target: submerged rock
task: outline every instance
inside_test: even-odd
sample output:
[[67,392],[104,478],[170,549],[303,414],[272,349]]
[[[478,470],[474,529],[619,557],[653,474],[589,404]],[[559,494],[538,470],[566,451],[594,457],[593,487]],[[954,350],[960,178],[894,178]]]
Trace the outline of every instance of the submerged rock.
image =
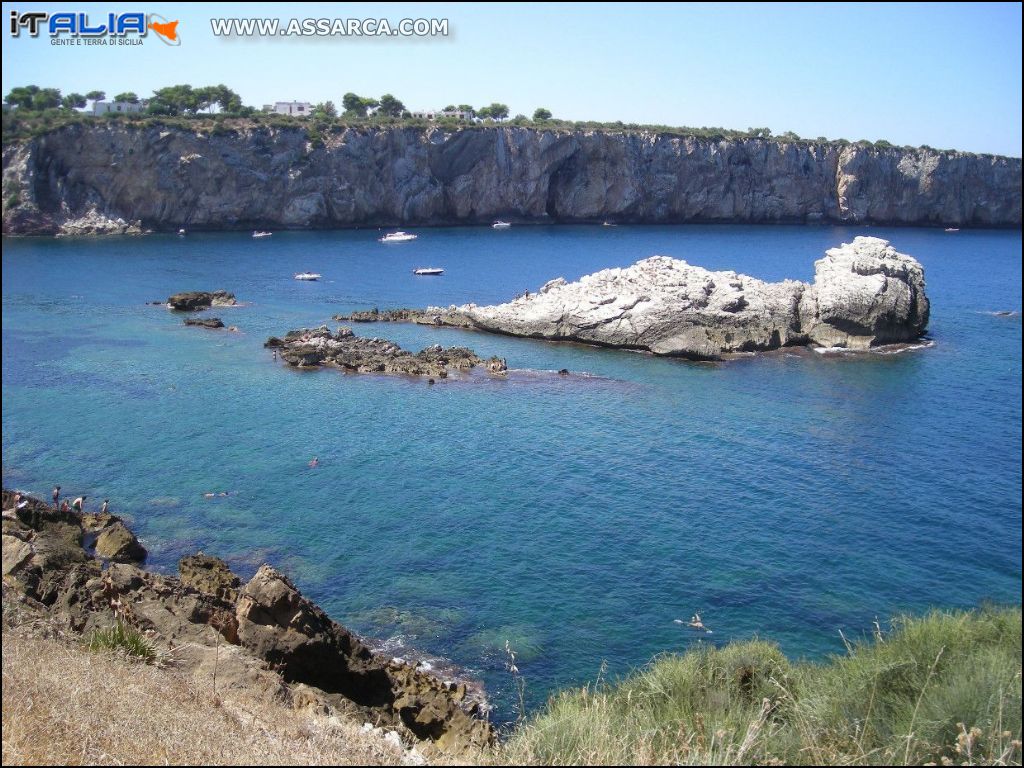
[[[353,372],[421,375],[445,379],[448,370],[467,370],[485,362],[470,349],[463,347],[444,348],[439,345],[430,346],[414,354],[385,339],[356,337],[350,328],[341,327],[333,335],[325,325],[315,329],[302,329],[289,332],[283,339],[271,336],[263,346],[278,349],[283,360],[296,367],[311,367],[331,365]],[[505,369],[504,360],[493,358],[486,364],[493,373]]]
[[213,306],[233,306],[237,304],[234,294],[221,290],[211,292],[197,291],[174,294],[168,298],[167,303],[172,309],[183,311],[201,311]]

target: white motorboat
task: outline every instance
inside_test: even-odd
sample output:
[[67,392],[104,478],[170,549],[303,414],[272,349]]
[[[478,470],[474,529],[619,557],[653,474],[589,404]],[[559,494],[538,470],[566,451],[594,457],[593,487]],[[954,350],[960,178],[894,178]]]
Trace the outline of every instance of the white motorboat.
[[511,227],[511,223],[499,220],[496,220],[492,225],[492,229],[506,229]]
[[418,268],[413,270],[414,275],[429,276],[436,276],[441,275],[445,272],[443,268]]
[[415,240],[418,236],[414,234],[407,233],[403,231],[395,231],[397,232],[390,233],[379,239],[380,242],[388,243],[397,242],[405,242]]
[[263,238],[272,236],[273,233],[268,231],[257,231],[252,232],[252,238]]
[[183,237],[186,235],[186,231],[184,228],[180,228],[177,233],[179,237]]
[[295,280],[310,281],[316,281],[320,279],[322,275],[320,273],[306,272],[295,273],[294,278]]
[[944,231],[948,233],[952,233],[959,232],[959,228],[946,228]]

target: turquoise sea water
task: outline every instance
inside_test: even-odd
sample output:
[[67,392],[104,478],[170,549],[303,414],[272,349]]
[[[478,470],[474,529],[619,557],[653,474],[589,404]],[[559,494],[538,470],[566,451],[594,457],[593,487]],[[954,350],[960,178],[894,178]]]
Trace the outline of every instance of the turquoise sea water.
[[[485,679],[499,720],[514,715],[515,700],[503,650],[509,641],[534,707],[553,689],[594,679],[604,661],[618,675],[662,652],[760,634],[776,639],[793,657],[842,652],[839,630],[856,637],[895,612],[1021,600],[1021,236],[1020,232],[784,227],[570,227],[422,229],[416,243],[383,245],[376,231],[281,233],[260,241],[235,233],[89,240],[3,240],[3,482],[46,497],[54,482],[130,518],[158,568],[173,570],[178,557],[199,548],[224,557],[244,576],[265,560],[284,570],[334,617],[362,633],[452,660]],[[699,364],[632,353],[407,325],[356,326],[359,334],[386,336],[409,348],[459,344],[506,357],[513,372],[506,381],[475,375],[426,385],[422,380],[292,370],[272,360],[262,341],[356,308],[502,301],[560,275],[569,279],[659,253],[767,279],[812,279],[814,259],[857,234],[880,235],[924,263],[935,347],[896,355],[840,356],[783,353],[716,364]],[[184,289],[231,289],[245,306],[211,311],[242,333],[185,328],[179,315],[145,303]],[[697,610],[715,634],[699,635],[672,622]],[[308,269],[323,273],[321,283],[296,282],[291,274]],[[446,267],[441,278],[416,278],[412,267]],[[588,375],[558,377],[560,367]]]

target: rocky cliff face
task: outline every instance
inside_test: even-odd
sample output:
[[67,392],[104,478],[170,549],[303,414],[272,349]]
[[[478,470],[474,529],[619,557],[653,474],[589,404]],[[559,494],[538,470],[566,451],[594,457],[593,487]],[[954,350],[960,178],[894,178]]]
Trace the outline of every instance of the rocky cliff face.
[[828,221],[967,226],[1021,226],[1021,159],[962,153],[750,140],[718,141],[649,133],[613,133],[504,127],[455,130],[409,128],[339,129],[314,145],[302,129],[239,125],[185,129],[102,124],[69,126],[3,150],[3,231],[12,234],[130,233],[143,230],[337,227],[488,222],[499,217],[531,221],[614,221],[643,223]]

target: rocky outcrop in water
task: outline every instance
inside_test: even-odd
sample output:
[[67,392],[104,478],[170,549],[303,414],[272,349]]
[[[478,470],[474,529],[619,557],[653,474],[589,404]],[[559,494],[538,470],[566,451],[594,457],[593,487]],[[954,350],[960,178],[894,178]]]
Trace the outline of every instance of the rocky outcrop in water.
[[123,622],[145,634],[147,641],[167,652],[173,650],[177,667],[194,670],[197,678],[223,692],[232,688],[265,689],[275,698],[327,714],[340,713],[392,729],[410,741],[425,740],[452,754],[492,744],[494,732],[482,714],[479,701],[467,698],[465,687],[442,681],[411,666],[373,653],[360,640],[306,599],[284,575],[265,565],[244,586],[223,561],[200,553],[180,560],[180,578],[150,573],[133,565],[111,562],[106,568],[82,546],[86,532],[128,530],[117,517],[62,512],[33,498],[16,510],[12,491],[3,490],[3,589],[14,588],[28,601],[71,630],[85,634]]
[[273,128],[239,120],[188,128],[97,123],[66,126],[3,149],[3,231],[7,234],[51,234],[81,230],[80,222],[129,222],[156,230],[261,229],[476,223],[502,218],[542,222],[603,221],[647,223],[710,222],[795,222],[816,221],[956,226],[1021,226],[1021,159],[958,152],[803,141],[703,139],[665,133],[592,131],[517,127],[339,128],[315,143],[301,127]]
[[[315,329],[292,330],[282,339],[273,336],[265,343],[265,347],[277,349],[282,359],[292,366],[301,367],[334,366],[350,372],[400,374],[445,378],[450,370],[464,371],[486,362],[471,350],[464,347],[443,348],[437,344],[414,354],[385,339],[356,337],[349,328],[341,327],[333,335],[325,325]],[[492,358],[485,363],[490,373],[503,373],[507,368],[502,358]]]
[[551,280],[533,294],[527,293],[505,304],[362,313],[367,320],[416,322],[475,329],[516,336],[588,343],[698,359],[716,359],[728,354],[773,350],[784,346],[805,345],[863,350],[877,346],[915,341],[925,332],[930,314],[922,267],[914,258],[897,252],[885,239],[858,236],[852,243],[828,250],[825,257],[815,262],[815,281],[811,284],[790,280],[772,284],[733,272],[713,272],[680,260],[657,256],[642,260],[629,267],[603,270],[569,284],[563,277]]
[[186,318],[184,321],[184,325],[188,326],[201,327],[209,329],[220,329],[226,326],[220,318]]
[[235,306],[237,302],[234,294],[221,290],[210,292],[196,291],[176,293],[167,299],[167,303],[171,309],[182,311],[199,311],[207,309],[213,306]]

